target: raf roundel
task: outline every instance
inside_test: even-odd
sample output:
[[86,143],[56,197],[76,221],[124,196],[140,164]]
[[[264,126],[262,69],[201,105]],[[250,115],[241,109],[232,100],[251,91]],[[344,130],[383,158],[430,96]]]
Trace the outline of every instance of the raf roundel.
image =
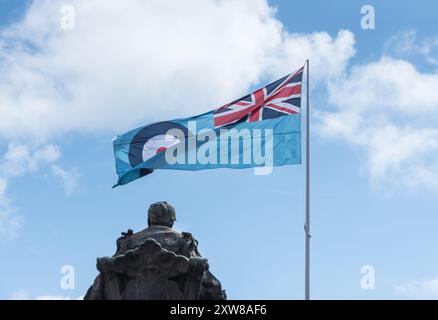
[[[187,138],[189,132],[187,128],[180,124],[172,121],[165,121],[163,122],[155,123],[141,129],[133,138],[129,150],[129,160],[132,167],[135,167],[172,146],[180,142],[180,140],[175,136],[168,133],[169,130],[178,129],[182,131]],[[153,172],[151,171],[147,173]]]
[[142,152],[142,162],[146,161],[156,155],[166,150],[170,147],[180,142],[180,140],[175,136],[167,134],[161,134],[156,136],[152,137],[144,144]]

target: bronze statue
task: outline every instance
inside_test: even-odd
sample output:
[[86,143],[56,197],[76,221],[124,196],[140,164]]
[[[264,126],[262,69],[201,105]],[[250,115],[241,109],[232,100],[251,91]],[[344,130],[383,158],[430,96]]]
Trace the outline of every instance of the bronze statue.
[[148,211],[148,228],[136,233],[130,229],[117,240],[117,250],[113,257],[103,257],[97,259],[97,268],[100,273],[85,295],[84,300],[116,300],[181,299],[222,300],[226,299],[225,291],[221,287],[220,283],[209,270],[207,259],[202,258],[197,249],[198,243],[190,233],[184,232],[180,233],[172,229],[175,218],[175,209],[166,202],[159,202],[151,205]]

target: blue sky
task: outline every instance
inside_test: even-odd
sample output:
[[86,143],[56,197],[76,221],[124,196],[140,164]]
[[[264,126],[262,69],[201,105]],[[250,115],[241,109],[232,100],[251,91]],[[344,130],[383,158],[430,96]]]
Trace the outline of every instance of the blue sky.
[[[116,238],[130,227],[137,232],[145,227],[148,204],[165,199],[176,207],[177,229],[191,232],[199,241],[199,248],[231,299],[302,299],[304,279],[304,166],[276,167],[270,176],[255,176],[252,170],[160,171],[122,187],[111,189],[116,180],[112,143],[114,135],[153,121],[193,115],[227,102],[299,67],[308,56],[311,60],[312,100],[312,297],[318,299],[377,299],[438,298],[436,241],[438,176],[438,97],[434,89],[438,83],[438,37],[434,22],[437,5],[429,1],[268,1],[211,4],[207,1],[172,10],[164,6],[132,1],[131,7],[99,1],[87,6],[84,1],[69,1],[75,10],[76,25],[73,30],[61,30],[59,22],[62,2],[0,1],[0,109],[4,115],[0,123],[0,171],[0,246],[4,258],[0,267],[0,298],[77,297],[83,295],[96,276],[95,257],[114,254]],[[375,6],[376,30],[362,30],[360,8],[366,4]],[[60,267],[71,264],[75,271],[75,290],[62,290]],[[363,290],[360,285],[363,265],[373,265],[375,272],[375,290]]]

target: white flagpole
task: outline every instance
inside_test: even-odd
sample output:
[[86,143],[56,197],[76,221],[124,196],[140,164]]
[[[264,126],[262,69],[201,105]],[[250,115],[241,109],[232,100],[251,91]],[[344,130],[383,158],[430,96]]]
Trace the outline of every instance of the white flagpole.
[[306,95],[307,93],[306,102],[306,163],[306,185],[305,222],[305,300],[310,300],[310,237],[311,239],[310,230],[310,129],[310,124],[309,83],[309,61],[307,58],[306,63],[307,68],[306,71],[307,76],[306,87]]

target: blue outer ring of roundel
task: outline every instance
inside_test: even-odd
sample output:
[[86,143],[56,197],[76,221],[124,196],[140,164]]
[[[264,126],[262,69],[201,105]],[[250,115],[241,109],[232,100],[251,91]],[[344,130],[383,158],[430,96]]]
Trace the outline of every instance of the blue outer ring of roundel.
[[[178,123],[171,121],[163,121],[146,126],[139,130],[132,140],[129,149],[129,160],[132,167],[134,167],[143,162],[143,149],[145,144],[152,138],[158,135],[166,134],[169,130],[174,129],[179,129],[183,132],[186,137],[189,135],[189,130],[184,126]],[[151,173],[154,170],[150,169],[141,169],[141,176]]]

